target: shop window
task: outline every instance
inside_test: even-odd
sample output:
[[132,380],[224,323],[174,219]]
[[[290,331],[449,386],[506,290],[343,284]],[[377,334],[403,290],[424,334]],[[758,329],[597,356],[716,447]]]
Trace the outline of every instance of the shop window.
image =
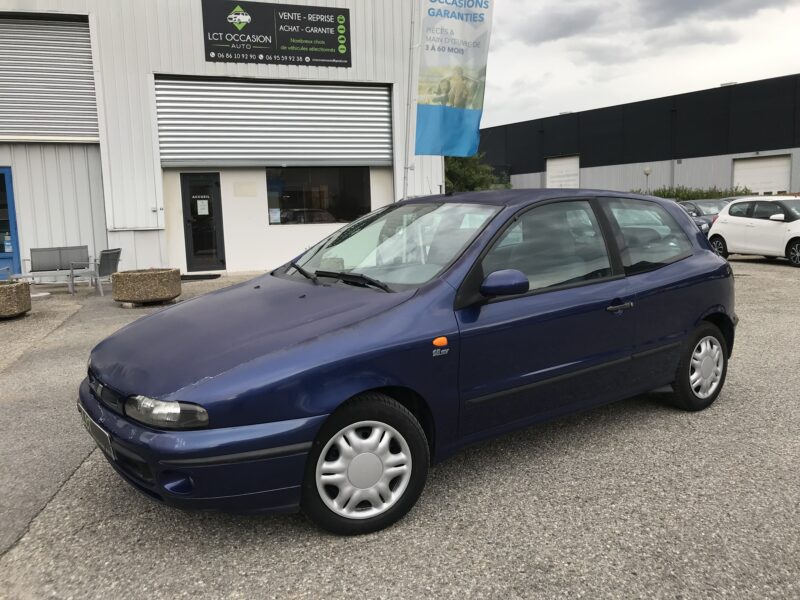
[[371,208],[369,167],[288,167],[288,168],[267,168],[267,180],[269,215],[269,223],[273,225],[282,224],[301,224],[344,223],[352,221],[370,212]]

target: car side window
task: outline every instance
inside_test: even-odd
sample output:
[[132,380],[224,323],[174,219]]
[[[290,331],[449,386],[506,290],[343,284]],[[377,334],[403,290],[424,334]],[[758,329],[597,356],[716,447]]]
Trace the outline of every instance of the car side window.
[[484,258],[481,265],[484,277],[498,270],[515,269],[520,271],[528,277],[531,291],[601,279],[613,273],[602,232],[589,201],[564,201],[535,208],[522,214],[516,222],[507,229]]
[[620,235],[618,241],[626,276],[655,269],[685,258],[692,254],[692,245],[687,235],[670,214],[661,206],[654,202],[631,199],[608,199],[603,204],[610,216],[619,225]]
[[757,202],[754,209],[753,218],[770,220],[769,219],[772,215],[779,214],[785,214],[783,207],[775,202]]
[[738,203],[731,206],[729,210],[729,215],[733,217],[747,217],[751,205],[748,201],[743,203]]

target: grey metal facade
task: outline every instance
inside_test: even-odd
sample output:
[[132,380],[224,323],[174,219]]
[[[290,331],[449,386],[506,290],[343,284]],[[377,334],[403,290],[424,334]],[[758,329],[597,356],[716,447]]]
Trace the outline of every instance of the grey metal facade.
[[[791,190],[800,190],[800,148],[789,149],[661,161],[644,162],[585,168],[580,168],[580,186],[586,188],[623,191],[640,190],[680,186],[700,188],[731,188],[734,184],[734,159],[791,155]],[[545,187],[545,173],[511,174],[511,183],[515,189]],[[644,175],[644,167],[649,167],[651,171],[649,178]]]
[[98,119],[89,24],[84,21],[35,20],[0,17],[0,141],[99,142]]
[[0,165],[11,167],[14,195],[16,199],[17,222],[22,258],[28,258],[30,248],[58,246],[87,245],[93,257],[108,247],[100,154],[98,144],[0,144]]
[[155,85],[161,164],[165,167],[278,166],[391,166],[393,161],[391,92],[388,86],[277,83],[230,80],[177,79],[157,77]]

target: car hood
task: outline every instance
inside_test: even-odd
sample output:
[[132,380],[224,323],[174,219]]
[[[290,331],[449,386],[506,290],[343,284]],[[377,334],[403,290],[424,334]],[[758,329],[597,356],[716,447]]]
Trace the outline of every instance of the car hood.
[[282,353],[390,310],[412,296],[413,292],[388,293],[341,284],[320,285],[265,275],[257,279],[176,305],[141,319],[115,333],[96,346],[91,354],[91,369],[102,383],[125,395],[141,394],[153,397],[164,397],[187,386],[223,373],[236,366],[273,353]]

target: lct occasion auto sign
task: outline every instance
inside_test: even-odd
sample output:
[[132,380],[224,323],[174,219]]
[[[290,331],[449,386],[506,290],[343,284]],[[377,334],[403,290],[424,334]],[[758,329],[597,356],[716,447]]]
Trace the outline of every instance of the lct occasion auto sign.
[[349,9],[314,6],[303,6],[221,0],[202,0],[206,62],[235,62],[281,64],[301,64],[313,66],[351,67],[350,26]]

